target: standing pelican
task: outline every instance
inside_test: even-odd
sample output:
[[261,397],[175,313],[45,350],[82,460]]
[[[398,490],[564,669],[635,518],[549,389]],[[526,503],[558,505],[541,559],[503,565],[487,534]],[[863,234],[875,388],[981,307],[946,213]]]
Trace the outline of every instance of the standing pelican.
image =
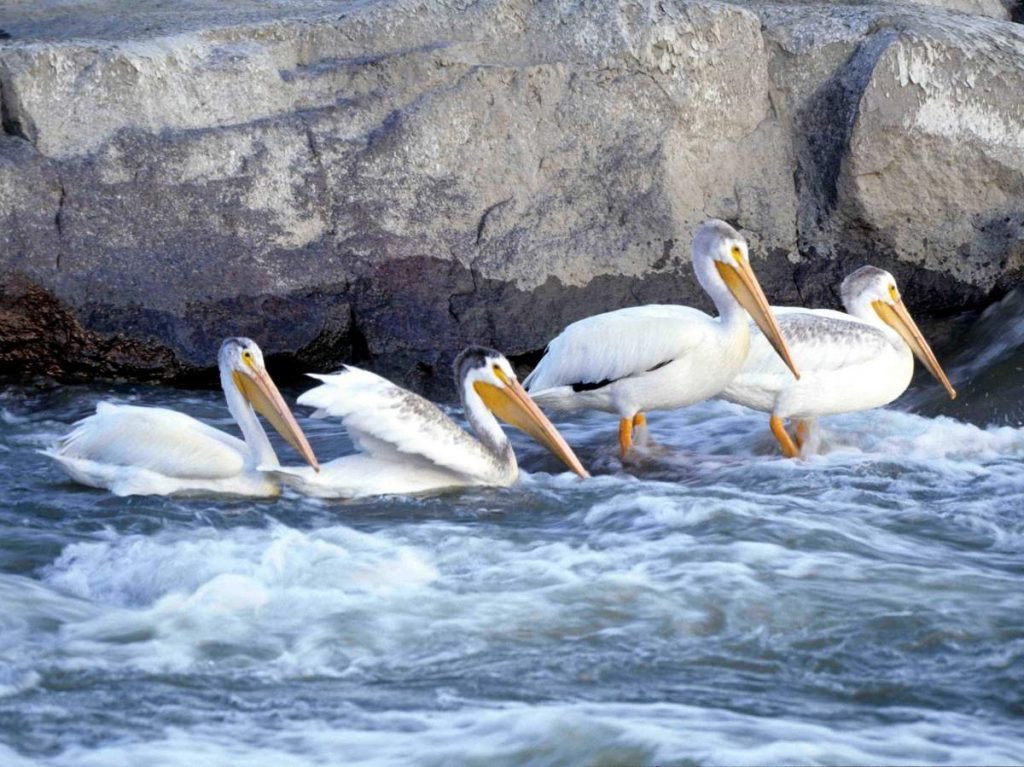
[[795,377],[799,376],[750,264],[747,244],[738,232],[722,220],[708,220],[698,228],[692,244],[692,262],[699,283],[713,301],[720,315],[717,319],[690,307],[671,305],[647,305],[616,310],[582,319],[569,325],[550,342],[544,356],[523,383],[537,403],[559,410],[597,409],[619,414],[619,451],[624,459],[633,444],[634,429],[645,426],[644,411],[673,409],[688,406],[718,394],[739,370],[748,353],[749,339],[748,314],[762,328]]
[[84,419],[52,449],[45,451],[75,480],[89,486],[108,489],[118,495],[163,495],[182,492],[203,492],[253,496],[276,496],[280,490],[278,482],[263,470],[279,464],[275,453],[253,409],[257,409],[315,470],[319,465],[306,439],[265,368],[261,349],[248,338],[229,338],[223,342],[218,355],[221,382],[229,410],[241,429],[244,441],[173,410],[99,402],[96,413]]
[[[812,310],[795,307],[773,307],[784,335],[803,374],[799,381],[791,380],[760,333],[754,335],[746,364],[721,395],[726,400],[771,413],[770,426],[786,457],[796,457],[815,417],[883,406],[902,394],[911,381],[915,354],[954,399],[955,391],[904,304],[891,273],[872,266],[864,266],[847,276],[841,284],[842,301],[849,314],[823,309]],[[784,426],[783,418],[796,419],[797,441],[792,440]]]
[[312,375],[323,383],[299,396],[298,403],[318,408],[313,417],[338,416],[360,453],[343,456],[325,463],[318,474],[304,467],[278,469],[277,475],[302,493],[319,497],[350,498],[389,494],[409,494],[461,486],[509,486],[520,474],[512,447],[494,415],[531,435],[581,477],[589,476],[565,441],[522,388],[506,358],[495,350],[470,346],[455,359],[455,378],[467,419],[477,435],[476,440],[460,428],[433,403],[371,372],[349,366],[335,375]]

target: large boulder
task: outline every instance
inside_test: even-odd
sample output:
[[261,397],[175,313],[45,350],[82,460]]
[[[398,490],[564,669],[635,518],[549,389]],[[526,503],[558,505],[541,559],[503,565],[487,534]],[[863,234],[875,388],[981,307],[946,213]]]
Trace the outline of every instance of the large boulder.
[[191,0],[170,14],[158,3],[43,3],[8,13],[0,56],[0,100],[6,136],[0,142],[0,358],[8,369],[67,376],[115,375],[174,378],[211,367],[221,336],[246,333],[296,367],[323,368],[354,359],[435,394],[449,393],[448,361],[467,342],[489,343],[528,360],[566,323],[591,313],[642,302],[685,302],[711,310],[689,267],[690,233],[704,217],[725,217],[747,233],[761,282],[774,302],[834,305],[837,281],[850,268],[870,261],[895,270],[913,307],[936,316],[989,302],[1019,278],[1024,247],[1024,113],[1024,36],[1001,3],[886,4],[665,2],[650,6],[492,1],[458,9],[436,0],[352,4],[308,0],[264,8]]
[[[1024,107],[1016,94],[1024,93],[1024,40],[1019,26],[946,13],[922,17],[903,9],[883,11],[868,7],[850,13],[847,24],[806,37],[814,22],[805,10],[767,13],[768,33],[782,49],[797,127],[798,187],[801,193],[801,272],[817,273],[816,259],[853,267],[870,259],[892,269],[919,306],[934,313],[981,303],[1020,281],[1024,244]],[[833,74],[818,86],[794,75],[830,57],[837,63]],[[828,293],[810,281],[805,298],[820,302]]]

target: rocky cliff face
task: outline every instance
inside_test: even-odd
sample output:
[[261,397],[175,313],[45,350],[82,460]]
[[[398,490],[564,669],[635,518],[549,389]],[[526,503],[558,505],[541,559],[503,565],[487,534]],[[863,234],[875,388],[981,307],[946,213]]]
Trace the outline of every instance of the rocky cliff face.
[[641,302],[680,302],[710,308],[688,266],[691,231],[705,217],[725,217],[748,235],[756,269],[772,302],[835,306],[840,277],[865,262],[893,270],[913,310],[934,316],[984,304],[1020,280],[1024,264],[1024,28],[1012,20],[1019,7],[981,0],[898,4],[789,2],[540,3],[498,0],[461,5],[436,0],[245,2],[188,1],[169,13],[159,2],[44,2],[5,13],[0,58],[0,356],[5,368],[66,376],[115,375],[172,378],[212,366],[222,336],[251,335],[268,351],[317,370],[355,360],[435,393],[449,393],[448,361],[468,341],[492,344],[514,356],[535,353],[565,324],[584,315]]

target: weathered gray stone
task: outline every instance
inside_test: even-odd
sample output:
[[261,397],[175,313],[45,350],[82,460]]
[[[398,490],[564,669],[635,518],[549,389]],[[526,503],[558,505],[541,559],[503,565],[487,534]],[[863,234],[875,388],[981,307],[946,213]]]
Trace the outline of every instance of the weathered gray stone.
[[1010,20],[1012,2],[1002,2],[1002,0],[912,0],[912,2],[927,6],[933,6],[973,15],[984,16],[1000,20]]
[[[1013,23],[911,4],[689,1],[579,5],[502,0],[455,7],[437,0],[350,3],[307,0],[272,5],[188,0],[171,13],[156,0],[84,2],[73,11],[44,0],[2,22],[12,37],[0,50],[0,101],[7,138],[0,141],[0,330],[0,358],[18,367],[64,375],[119,374],[174,378],[211,365],[221,336],[245,332],[269,351],[320,369],[351,358],[448,395],[448,359],[471,340],[529,357],[566,323],[586,314],[646,301],[677,301],[710,308],[689,268],[690,232],[704,217],[726,217],[749,235],[755,268],[774,302],[832,304],[834,286],[848,268],[870,261],[891,268],[916,304],[938,314],[989,300],[1020,278],[1022,33]],[[43,303],[65,343],[32,344],[32,302]],[[999,17],[995,3],[971,8],[958,8]]]
[[[1020,216],[1024,209],[1019,156],[1005,150],[1006,139],[1024,128],[1020,100],[1008,94],[1022,91],[1020,47],[1024,38],[1018,25],[943,13],[925,15],[890,6],[865,4],[827,18],[811,5],[764,6],[761,13],[772,58],[773,100],[784,119],[792,121],[798,195],[799,256],[794,268],[803,299],[809,303],[833,303],[839,274],[866,262],[882,264],[894,271],[919,310],[942,313],[978,303],[1018,282],[1020,277]],[[906,80],[905,67],[912,58],[928,79],[928,91]],[[983,126],[985,122],[1001,124],[1009,132],[1000,136]],[[824,263],[833,265],[835,278],[823,280]],[[998,172],[989,170],[994,157],[1001,158]],[[962,124],[973,116],[985,116],[967,127]],[[978,152],[990,159],[979,163]]]
[[967,19],[952,25],[933,23],[890,38],[880,52],[862,96],[839,180],[839,206],[845,219],[875,231],[903,261],[986,291],[1002,281],[1019,277],[1024,245],[1024,34],[1002,34],[1002,29],[986,21]]

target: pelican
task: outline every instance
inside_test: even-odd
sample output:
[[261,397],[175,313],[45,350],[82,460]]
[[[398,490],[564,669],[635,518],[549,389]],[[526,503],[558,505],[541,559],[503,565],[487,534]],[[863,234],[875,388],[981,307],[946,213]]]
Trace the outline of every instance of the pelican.
[[[866,265],[847,276],[841,284],[841,297],[848,314],[824,309],[813,310],[796,307],[772,307],[803,375],[798,382],[790,378],[760,334],[755,334],[746,363],[720,396],[727,400],[770,413],[770,427],[786,457],[798,456],[815,417],[880,407],[894,400],[905,391],[912,377],[915,355],[955,399],[956,393],[903,302],[893,276],[885,270]],[[796,441],[785,430],[785,418],[796,420]]]
[[747,313],[761,327],[795,377],[799,375],[749,261],[747,243],[738,232],[722,220],[708,220],[697,229],[692,246],[692,262],[699,283],[710,296],[720,314],[717,319],[690,307],[674,305],[643,305],[595,315],[570,324],[550,342],[545,354],[523,383],[538,404],[558,410],[596,409],[619,414],[619,454],[625,459],[634,444],[634,431],[646,427],[645,411],[673,409],[688,406],[718,394],[738,372],[747,354],[750,336]]
[[325,462],[318,474],[305,467],[277,469],[278,476],[303,494],[327,498],[351,498],[391,494],[412,494],[462,486],[511,486],[520,472],[511,446],[494,415],[529,434],[552,452],[580,477],[589,476],[565,441],[522,388],[506,358],[495,350],[470,346],[455,359],[455,378],[467,419],[478,439],[463,431],[433,403],[371,372],[350,365],[334,375],[311,375],[322,383],[299,396],[298,403],[316,408],[313,417],[338,416],[360,452]]
[[85,485],[109,490],[118,495],[164,495],[186,492],[218,493],[249,496],[277,496],[281,485],[263,470],[278,465],[277,457],[253,409],[260,412],[315,470],[319,466],[307,440],[265,368],[261,349],[248,338],[228,338],[223,342],[218,355],[221,382],[228,408],[241,430],[244,441],[179,412],[163,408],[98,403],[96,413],[83,419],[53,448],[42,452],[55,459],[72,478]]

